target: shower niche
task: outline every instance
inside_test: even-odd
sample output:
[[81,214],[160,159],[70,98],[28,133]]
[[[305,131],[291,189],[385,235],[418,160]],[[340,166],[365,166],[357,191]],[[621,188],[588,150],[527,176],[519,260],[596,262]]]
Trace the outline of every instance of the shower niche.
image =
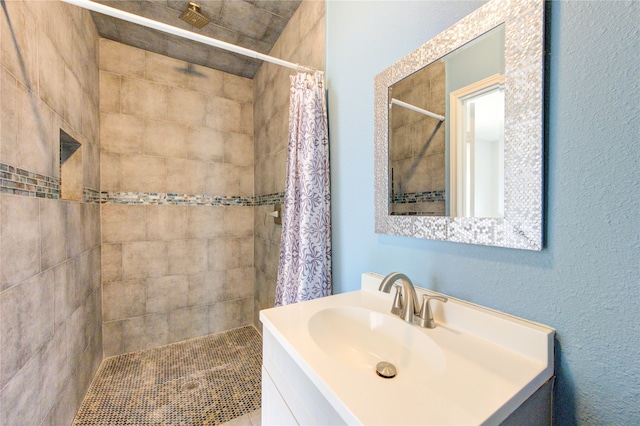
[[82,146],[77,140],[62,129],[60,129],[60,198],[65,200],[82,201],[83,178],[82,159]]

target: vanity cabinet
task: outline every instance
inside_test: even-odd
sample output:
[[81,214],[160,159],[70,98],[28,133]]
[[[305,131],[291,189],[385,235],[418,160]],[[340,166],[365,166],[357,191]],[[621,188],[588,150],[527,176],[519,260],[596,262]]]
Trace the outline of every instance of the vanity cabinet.
[[263,332],[262,402],[262,426],[305,425],[346,425],[346,423],[272,334],[265,328]]
[[[309,425],[343,425],[347,424],[288,354],[269,331],[265,329],[263,336],[262,401],[262,426]],[[554,377],[539,389],[506,419],[499,424],[502,426],[551,426],[553,385]]]
[[293,415],[287,404],[267,371],[263,365],[262,372],[262,425],[295,425],[299,423]]

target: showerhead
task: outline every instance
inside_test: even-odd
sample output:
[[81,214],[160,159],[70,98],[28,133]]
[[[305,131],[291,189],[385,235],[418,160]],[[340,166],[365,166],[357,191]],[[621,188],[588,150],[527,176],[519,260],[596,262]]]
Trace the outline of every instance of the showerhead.
[[188,8],[178,17],[182,20],[195,27],[199,29],[203,27],[209,23],[209,19],[200,13],[200,6],[195,3],[190,2]]

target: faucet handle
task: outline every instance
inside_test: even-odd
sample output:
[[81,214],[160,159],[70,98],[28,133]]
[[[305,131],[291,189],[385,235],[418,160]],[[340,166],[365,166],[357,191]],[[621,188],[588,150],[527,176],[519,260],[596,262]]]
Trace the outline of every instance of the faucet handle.
[[396,291],[391,311],[392,314],[397,315],[399,316],[402,310],[404,305],[402,297],[402,286],[398,284],[394,284],[394,287]]
[[433,318],[433,314],[429,304],[429,301],[434,299],[446,303],[448,299],[446,297],[438,296],[433,296],[425,294],[423,297],[423,301],[421,309],[419,316],[419,325],[424,328],[435,328],[435,322]]

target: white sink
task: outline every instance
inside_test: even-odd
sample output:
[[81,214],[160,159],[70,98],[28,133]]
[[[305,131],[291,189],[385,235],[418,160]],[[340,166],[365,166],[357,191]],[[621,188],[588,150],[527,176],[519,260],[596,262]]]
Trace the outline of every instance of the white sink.
[[391,362],[396,368],[398,374],[416,378],[430,370],[434,372],[443,372],[445,363],[443,353],[432,339],[415,327],[408,327],[404,321],[395,316],[364,308],[342,306],[326,308],[313,314],[308,322],[310,337],[330,357],[349,367],[368,375],[376,376],[376,365],[382,361]]
[[[324,399],[346,424],[390,425],[395,424],[470,425],[499,424],[553,377],[553,329],[450,297],[448,302],[433,304],[436,329],[425,329],[390,314],[393,296],[377,291],[382,276],[363,273],[362,290],[291,305],[260,311],[260,318],[264,324],[265,345],[265,365],[274,382],[285,376],[290,363],[317,389],[318,397]],[[397,369],[398,375],[391,379],[377,377],[374,366],[381,361],[391,362]],[[274,344],[279,345],[287,356],[268,357]],[[431,292],[416,287],[418,297]],[[288,375],[293,382],[299,381],[294,376]],[[295,390],[291,395],[302,395]],[[300,403],[303,411],[306,403]]]

